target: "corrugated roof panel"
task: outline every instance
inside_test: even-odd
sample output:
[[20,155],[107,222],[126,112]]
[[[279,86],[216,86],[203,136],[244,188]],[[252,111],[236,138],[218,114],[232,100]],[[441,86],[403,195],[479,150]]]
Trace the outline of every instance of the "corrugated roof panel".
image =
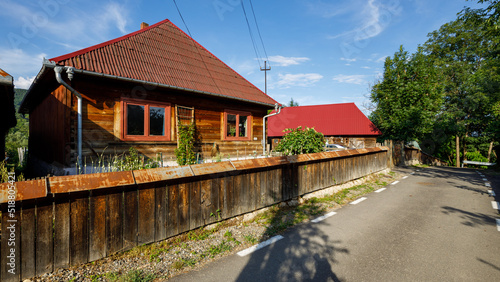
[[357,107],[354,103],[345,103],[343,104],[334,104],[310,106],[289,107],[283,108],[280,114],[269,117],[268,132],[268,136],[273,137],[279,137],[284,135],[283,131],[288,128],[306,127],[313,128],[317,131],[322,133],[327,136],[377,136],[382,134],[375,126]]

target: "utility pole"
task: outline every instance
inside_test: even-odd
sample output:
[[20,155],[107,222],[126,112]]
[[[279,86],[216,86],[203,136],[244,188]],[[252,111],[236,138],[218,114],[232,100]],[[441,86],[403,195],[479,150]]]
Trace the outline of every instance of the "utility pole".
[[267,71],[270,71],[271,69],[271,67],[267,68],[267,61],[264,61],[264,68],[261,67],[260,70],[265,72],[265,94],[267,94]]

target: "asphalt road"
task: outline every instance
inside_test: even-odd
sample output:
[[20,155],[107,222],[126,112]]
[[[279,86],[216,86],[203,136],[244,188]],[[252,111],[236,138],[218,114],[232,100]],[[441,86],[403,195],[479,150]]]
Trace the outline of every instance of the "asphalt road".
[[487,191],[492,189],[500,196],[500,177],[485,175],[486,180],[473,169],[427,168],[418,171],[407,170],[408,177],[388,186],[382,191],[365,195],[366,199],[354,205],[349,205],[337,210],[336,214],[316,223],[310,222],[299,225],[282,234],[284,238],[245,256],[231,255],[209,264],[197,271],[193,271],[173,278],[173,281],[453,281],[500,281],[500,233],[497,226],[498,211],[493,208],[492,201],[500,201],[500,197],[495,200]]

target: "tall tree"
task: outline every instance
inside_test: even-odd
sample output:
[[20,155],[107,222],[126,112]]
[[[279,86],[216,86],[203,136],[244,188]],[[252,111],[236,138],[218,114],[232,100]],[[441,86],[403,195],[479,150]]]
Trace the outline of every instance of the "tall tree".
[[492,111],[489,102],[489,97],[483,90],[479,82],[484,80],[488,71],[484,68],[490,42],[485,35],[481,25],[476,21],[472,21],[459,18],[454,21],[443,25],[440,29],[430,33],[428,41],[422,47],[440,74],[440,80],[444,88],[443,96],[444,100],[442,111],[438,117],[444,122],[455,137],[456,147],[456,166],[460,165],[460,147],[464,148],[461,156],[466,156],[466,148],[465,144],[460,145],[460,140],[465,141],[468,135],[482,135],[486,128],[488,113]]
[[420,47],[416,53],[411,55],[401,46],[399,51],[395,53],[393,57],[386,58],[382,80],[375,84],[371,91],[371,101],[375,104],[376,108],[371,114],[370,118],[374,123],[383,133],[382,138],[402,141],[406,142],[420,139],[426,134],[432,131],[436,115],[440,109],[441,101],[441,89],[437,79],[437,75],[430,61],[423,53]]

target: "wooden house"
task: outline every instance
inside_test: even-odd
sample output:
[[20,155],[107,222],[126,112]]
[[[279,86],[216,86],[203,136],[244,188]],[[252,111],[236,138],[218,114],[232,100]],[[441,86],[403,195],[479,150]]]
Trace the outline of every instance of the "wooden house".
[[0,134],[0,161],[3,161],[5,157],[5,138],[10,128],[14,127],[17,123],[16,120],[14,102],[14,90],[13,77],[1,69],[0,70]]
[[277,144],[284,134],[284,130],[288,128],[296,128],[300,126],[303,128],[313,128],[324,135],[328,144],[338,144],[350,148],[367,148],[376,146],[376,138],[381,135],[380,131],[359,109],[354,103],[340,103],[338,104],[333,104],[306,106],[288,107],[282,109],[280,114],[269,117],[268,130],[269,143],[273,145]]
[[45,166],[57,174],[53,167],[75,167],[78,157],[95,159],[100,155],[118,155],[133,147],[146,156],[154,159],[161,152],[164,160],[174,160],[174,151],[177,146],[177,129],[179,124],[195,123],[197,135],[197,147],[199,159],[214,157],[214,148],[225,157],[243,156],[262,151],[262,128],[263,118],[276,102],[220,60],[167,19],[151,26],[143,23],[140,30],[112,40],[68,54],[46,60],[23,101],[20,111],[30,114],[30,137],[29,142],[30,160],[38,167]]

